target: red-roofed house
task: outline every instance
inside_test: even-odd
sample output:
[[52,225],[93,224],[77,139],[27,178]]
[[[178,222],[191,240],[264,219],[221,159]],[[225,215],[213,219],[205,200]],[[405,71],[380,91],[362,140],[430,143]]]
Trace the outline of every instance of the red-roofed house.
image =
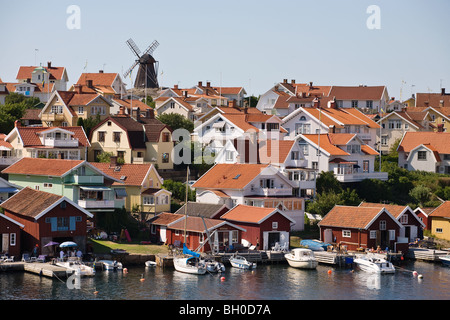
[[77,90],[77,87],[81,87],[82,91],[90,93],[96,93],[100,94],[106,98],[111,101],[114,96],[119,96],[127,93],[125,85],[122,80],[118,73],[106,73],[101,70],[97,73],[82,73],[79,78],[76,84],[71,87],[69,91],[73,91]]
[[450,133],[446,132],[405,132],[401,141],[397,149],[399,157],[398,158],[398,165],[401,167],[411,171],[420,170],[424,171],[448,174],[450,173]]
[[220,219],[228,221],[245,229],[245,232],[242,232],[242,239],[245,240],[253,245],[260,244],[258,249],[267,250],[271,250],[278,242],[278,245],[284,248],[289,248],[289,244],[291,225],[296,223],[295,221],[280,210],[276,208],[264,208],[245,205],[238,205],[220,217],[222,218]]
[[83,127],[25,127],[19,126],[17,122],[15,128],[5,137],[4,141],[10,144],[12,148],[10,151],[10,157],[16,161],[22,157],[41,158],[66,159],[75,160],[86,160],[88,149],[90,145],[89,141],[84,131]]
[[367,249],[376,249],[378,245],[382,249],[388,248],[394,251],[407,249],[407,243],[397,244],[397,238],[400,234],[400,230],[403,228],[399,221],[384,207],[365,207],[343,206],[335,205],[318,224],[320,228],[320,238],[323,242],[347,246],[348,250],[356,250],[360,248]]
[[343,133],[327,134],[299,134],[298,142],[303,152],[304,157],[308,161],[307,168],[316,169],[320,172],[325,171],[332,171],[337,179],[341,182],[357,182],[366,179],[377,179],[385,181],[389,178],[387,172],[375,172],[374,165],[378,152],[362,141],[357,134]]

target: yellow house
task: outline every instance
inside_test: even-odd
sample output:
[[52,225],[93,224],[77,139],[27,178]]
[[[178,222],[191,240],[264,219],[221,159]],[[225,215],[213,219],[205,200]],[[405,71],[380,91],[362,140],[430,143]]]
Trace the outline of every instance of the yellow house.
[[125,198],[124,204],[127,211],[145,214],[153,214],[163,212],[170,212],[171,192],[162,188],[163,180],[153,164],[117,164],[116,159],[113,157],[110,163],[100,163],[96,162],[90,163],[95,167],[106,174],[123,182],[123,184],[119,183],[114,183],[112,187],[115,188],[116,196]]
[[431,230],[432,234],[438,238],[450,241],[450,201],[445,201],[430,214],[429,213],[429,218],[431,218]]
[[89,161],[97,161],[97,156],[103,152],[108,152],[122,159],[124,163],[150,163],[156,165],[158,169],[173,169],[173,163],[171,154],[174,144],[172,140],[172,132],[170,128],[158,120],[153,117],[151,112],[147,118],[139,116],[135,119],[127,115],[122,112],[116,116],[111,116],[107,118],[91,130],[90,136],[91,146],[88,156]]
[[43,125],[47,127],[62,126],[76,126],[79,117],[85,119],[99,115],[101,120],[105,119],[110,113],[111,103],[98,93],[83,93],[79,90],[77,91],[54,91],[39,115]]

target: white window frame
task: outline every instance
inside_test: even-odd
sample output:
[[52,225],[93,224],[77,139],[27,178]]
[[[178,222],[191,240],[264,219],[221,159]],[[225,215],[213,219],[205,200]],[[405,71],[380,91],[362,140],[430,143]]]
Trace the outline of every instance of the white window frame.
[[345,238],[350,238],[351,236],[351,230],[342,230],[342,237]]
[[395,230],[391,229],[393,230],[388,230],[389,232],[389,240],[391,241],[395,240],[396,236],[396,234]]
[[376,239],[377,231],[375,230],[370,230],[369,238],[372,239]]

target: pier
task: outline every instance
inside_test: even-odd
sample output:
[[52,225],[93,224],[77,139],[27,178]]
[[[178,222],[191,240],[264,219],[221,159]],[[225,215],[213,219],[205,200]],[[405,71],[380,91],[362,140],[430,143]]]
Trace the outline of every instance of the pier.
[[67,277],[68,273],[67,274],[67,269],[59,266],[53,265],[52,263],[32,262],[12,262],[8,263],[0,263],[0,271],[23,271],[51,278],[62,278]]
[[406,255],[407,258],[419,260],[432,261],[440,261],[439,257],[442,256],[449,254],[449,251],[440,250],[424,248],[420,248],[410,247]]

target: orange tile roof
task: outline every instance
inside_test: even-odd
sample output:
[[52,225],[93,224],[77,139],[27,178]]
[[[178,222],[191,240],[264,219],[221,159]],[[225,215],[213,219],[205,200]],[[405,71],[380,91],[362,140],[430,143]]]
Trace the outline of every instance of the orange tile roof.
[[[443,95],[440,93],[417,93],[416,95],[416,99],[415,106],[418,107],[434,107],[432,108],[440,107],[442,100],[443,106],[444,107],[450,107],[450,94],[446,93],[447,94]],[[446,113],[446,116],[450,114],[450,113]]]
[[186,225],[186,231],[191,232],[206,233],[205,226],[209,230],[214,229],[223,224],[227,222],[218,219],[202,218],[203,217],[188,216],[185,224],[185,218],[184,216],[181,220],[177,220],[169,225],[170,229],[180,230],[184,230]]
[[396,218],[398,218],[403,211],[405,210],[406,206],[397,205],[391,204],[373,203],[367,202],[363,202],[358,206],[363,207],[369,207],[380,208],[384,208]]
[[450,133],[444,132],[406,132],[398,148],[398,151],[402,151],[408,153],[415,148],[420,145],[427,145],[432,151],[436,151],[440,154],[450,154]]
[[264,164],[216,164],[193,184],[193,188],[224,189],[242,189],[246,186],[261,173],[261,171],[270,165]]
[[259,132],[259,129],[249,123],[248,124],[247,118],[245,114],[228,114],[226,113],[221,115],[231,122],[239,128],[246,132],[248,131]]
[[182,214],[168,213],[164,212],[159,214],[153,218],[149,220],[149,223],[156,225],[161,225],[166,226],[171,223],[175,221],[184,217]]
[[[272,163],[284,163],[289,156],[293,146],[294,146],[295,142],[294,140],[263,140],[258,143],[259,150],[258,150],[261,163],[270,163],[269,159],[272,160]],[[272,148],[276,148],[275,152],[279,153],[272,155]],[[271,159],[275,157],[277,159]]]
[[433,211],[432,212],[429,216],[438,217],[450,218],[450,201],[445,201]]
[[12,165],[2,171],[2,173],[9,174],[35,175],[58,176],[62,176],[67,173],[74,168],[84,162],[84,160],[70,160],[54,159],[32,158],[23,158],[18,161]]
[[53,129],[59,128],[60,129],[69,131],[74,133],[73,137],[78,140],[78,147],[86,147],[90,146],[89,141],[84,131],[83,127],[78,126],[70,127],[23,127],[19,126],[17,129],[20,135],[24,147],[39,146],[43,146],[43,145],[39,137],[39,133]]
[[333,86],[329,94],[329,96],[335,97],[337,101],[338,100],[381,100],[382,96],[386,86]]
[[[21,66],[16,77],[16,79],[20,80],[25,79],[31,79],[32,75],[32,72],[39,67],[33,66]],[[64,73],[65,68],[63,67],[45,67],[43,66],[44,69],[51,74],[50,79],[52,79],[61,80]]]
[[369,155],[379,155],[379,153],[374,149],[368,145],[361,145],[361,151]]
[[[123,185],[115,181],[113,185],[143,186],[144,180],[152,165],[150,164],[125,164],[118,166],[121,170],[117,170],[116,167],[113,167],[108,163],[90,162],[90,164],[103,172],[107,175],[116,179],[123,181]],[[124,177],[126,179],[120,179]]]
[[[335,145],[331,142],[329,134],[321,134],[320,137],[320,142],[319,139],[319,135],[315,134],[303,134],[302,136],[316,145],[320,144],[320,148],[324,150],[328,153],[333,156],[341,156],[346,155],[344,156],[351,155]],[[348,138],[348,134],[344,134],[346,139]],[[341,135],[339,134],[332,134],[335,135]]]
[[383,208],[375,207],[365,207],[343,206],[335,205],[325,216],[319,223],[319,226],[331,226],[347,228],[354,228],[367,229],[370,225],[370,224],[374,219],[380,212]]
[[118,75],[118,73],[82,73],[79,78],[76,84],[85,85],[86,85],[88,80],[92,80],[92,84],[95,86],[111,86]]
[[243,222],[255,223],[259,223],[278,210],[275,208],[269,208],[257,207],[245,205],[238,205],[223,215],[222,214],[221,219],[225,220]]

